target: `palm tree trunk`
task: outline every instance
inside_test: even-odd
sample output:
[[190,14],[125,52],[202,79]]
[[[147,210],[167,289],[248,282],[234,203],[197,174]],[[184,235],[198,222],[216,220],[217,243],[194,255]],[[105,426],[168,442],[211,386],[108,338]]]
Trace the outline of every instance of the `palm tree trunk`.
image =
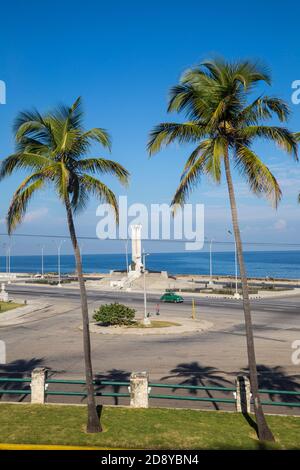
[[259,440],[274,441],[274,437],[267,424],[263,411],[258,391],[258,386],[257,369],[254,344],[253,332],[250,305],[248,285],[244,261],[241,237],[239,228],[237,210],[234,190],[230,168],[229,156],[227,149],[224,159],[226,177],[230,202],[233,228],[237,251],[240,273],[243,298],[243,304],[245,323],[247,347],[248,361],[252,396],[254,401],[254,408],[257,425]]
[[102,430],[99,418],[97,413],[94,392],[93,374],[91,356],[91,347],[89,325],[88,307],[87,298],[83,275],[82,268],[81,256],[76,235],[71,205],[68,196],[65,198],[65,204],[67,213],[67,217],[70,235],[75,255],[77,272],[80,291],[82,316],[83,332],[83,342],[86,380],[87,392],[88,417],[87,426],[87,432],[92,433],[101,432]]

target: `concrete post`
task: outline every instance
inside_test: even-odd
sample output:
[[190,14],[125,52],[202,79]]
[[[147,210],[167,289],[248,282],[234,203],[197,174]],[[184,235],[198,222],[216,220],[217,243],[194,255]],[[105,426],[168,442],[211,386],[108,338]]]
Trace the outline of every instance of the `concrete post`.
[[148,403],[148,391],[149,393],[148,386],[149,378],[147,372],[133,372],[130,377],[130,406],[136,408],[148,408],[149,404]]
[[237,376],[236,385],[236,411],[241,412],[244,414],[249,414],[251,411],[251,395],[250,382],[247,376],[238,375],[240,376]]
[[40,404],[44,404],[45,402],[45,389],[47,374],[47,370],[44,368],[36,368],[32,371],[31,378],[31,403]]
[[5,289],[5,283],[1,283],[1,287],[0,298],[1,301],[6,302],[10,299],[9,298],[8,294]]

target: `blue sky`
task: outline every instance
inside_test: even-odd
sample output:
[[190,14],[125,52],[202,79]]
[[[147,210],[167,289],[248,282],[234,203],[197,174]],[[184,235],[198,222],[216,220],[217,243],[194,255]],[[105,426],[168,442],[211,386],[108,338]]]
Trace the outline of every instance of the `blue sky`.
[[[5,81],[7,89],[7,105],[0,105],[0,156],[3,157],[13,152],[12,123],[18,111],[36,106],[42,112],[61,102],[72,103],[81,94],[86,112],[86,127],[100,126],[109,130],[113,140],[112,158],[124,164],[132,174],[130,188],[126,191],[110,178],[104,179],[117,194],[128,196],[129,202],[158,203],[169,202],[176,187],[189,148],[174,146],[149,160],[145,148],[148,133],[152,126],[164,120],[177,120],[181,117],[166,114],[167,93],[170,87],[175,84],[184,70],[205,58],[220,54],[229,59],[244,58],[263,59],[272,70],[273,86],[267,93],[281,96],[289,102],[293,113],[289,125],[292,130],[300,130],[300,107],[291,103],[291,83],[300,78],[300,64],[298,30],[300,7],[295,1],[275,2],[254,0],[250,3],[214,1],[205,5],[198,1],[156,0],[142,2],[117,0],[113,2],[91,1],[32,0],[28,2],[13,0],[1,5],[0,56],[0,79]],[[239,177],[235,178],[243,238],[248,241],[259,241],[297,243],[300,226],[300,208],[297,204],[297,193],[300,188],[300,166],[290,161],[289,157],[271,145],[260,143],[255,148],[269,165],[281,184],[284,197],[276,213],[267,202],[251,195]],[[229,239],[226,233],[231,224],[225,182],[218,188],[204,180],[191,198],[191,202],[205,203],[205,231],[207,236],[220,240]],[[33,200],[23,225],[18,231],[24,233],[67,234],[64,211],[50,190]],[[21,173],[1,183],[0,214],[0,232],[5,231],[4,218],[11,194],[21,179]],[[77,219],[79,235],[95,235],[97,202],[92,200],[86,212]],[[16,242],[15,253],[35,252],[39,240]],[[103,243],[86,243],[86,251],[103,251]],[[108,155],[100,147],[94,155]],[[104,245],[112,250],[118,249],[116,244]],[[49,241],[49,252],[54,248]]]

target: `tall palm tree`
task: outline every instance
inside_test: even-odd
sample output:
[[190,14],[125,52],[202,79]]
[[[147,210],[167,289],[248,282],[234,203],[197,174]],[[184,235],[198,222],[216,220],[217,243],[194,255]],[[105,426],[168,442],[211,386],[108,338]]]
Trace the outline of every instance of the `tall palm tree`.
[[77,272],[80,289],[83,329],[83,340],[87,394],[88,413],[87,432],[101,432],[101,425],[97,415],[94,391],[87,297],[82,269],[82,262],[74,224],[74,215],[85,208],[88,199],[91,194],[112,206],[118,222],[118,205],[115,195],[103,182],[96,178],[97,173],[101,174],[108,173],[117,177],[121,183],[126,184],[129,175],[126,169],[114,161],[99,157],[84,158],[93,142],[99,143],[106,148],[110,149],[110,139],[108,134],[103,128],[94,128],[85,132],[82,124],[83,116],[80,97],[70,107],[62,106],[50,113],[42,115],[37,111],[20,113],[15,122],[16,153],[7,157],[2,161],[0,169],[0,180],[18,170],[24,170],[30,172],[14,193],[8,212],[7,219],[8,231],[10,235],[23,218],[30,201],[37,192],[49,185],[53,187],[65,208],[70,236],[75,254]]
[[250,61],[226,62],[223,58],[203,62],[199,66],[186,71],[178,84],[171,89],[168,111],[184,112],[187,122],[180,123],[174,122],[162,123],[156,126],[151,133],[148,148],[150,155],[156,153],[163,147],[175,141],[192,144],[196,146],[186,162],[179,185],[173,198],[172,205],[183,204],[194,186],[198,183],[201,175],[206,174],[217,183],[221,183],[222,165],[224,165],[232,216],[232,221],[237,249],[241,280],[250,378],[259,438],[263,440],[275,440],[265,420],[258,392],[257,372],[248,287],[242,247],[231,167],[233,165],[238,169],[256,195],[264,195],[271,199],[276,207],[281,197],[281,191],[278,183],[273,175],[252,148],[255,138],[263,138],[274,142],[297,160],[297,146],[295,136],[284,127],[263,125],[262,122],[275,116],[282,122],[286,121],[289,113],[288,105],[280,99],[262,95],[253,100],[251,93],[259,82],[271,83],[269,74],[262,65]]

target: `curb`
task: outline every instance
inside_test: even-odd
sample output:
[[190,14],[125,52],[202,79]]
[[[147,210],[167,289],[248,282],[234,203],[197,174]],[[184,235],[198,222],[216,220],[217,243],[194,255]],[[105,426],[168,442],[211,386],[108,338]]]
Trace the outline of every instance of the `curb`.
[[[213,323],[206,320],[197,320],[187,319],[183,320],[180,318],[172,318],[172,321],[178,322],[178,326],[161,327],[153,328],[137,328],[115,327],[103,327],[99,326],[94,322],[90,323],[90,333],[106,335],[106,336],[111,335],[123,335],[133,336],[131,335],[143,336],[158,335],[156,336],[171,335],[178,335],[192,333],[202,333],[212,328],[214,325]],[[80,325],[78,329],[82,330],[82,325]]]
[[40,445],[30,444],[18,444],[0,443],[0,451],[3,450],[59,450],[122,450],[117,448],[104,447],[88,446],[79,446],[59,445],[50,445],[44,444],[46,445],[38,444]]

